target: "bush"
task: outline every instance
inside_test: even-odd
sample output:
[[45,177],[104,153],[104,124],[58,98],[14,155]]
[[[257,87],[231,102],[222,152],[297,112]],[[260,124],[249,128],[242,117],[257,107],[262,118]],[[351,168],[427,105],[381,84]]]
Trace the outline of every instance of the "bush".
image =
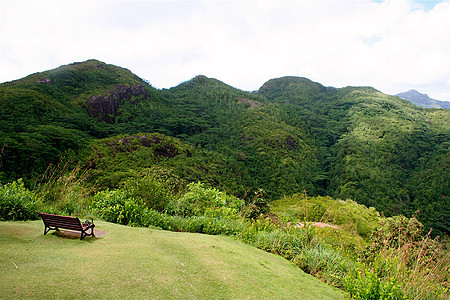
[[36,212],[38,205],[38,199],[36,195],[32,192],[25,188],[23,182],[20,178],[19,180],[9,183],[5,185],[0,185],[0,220],[4,221],[7,220],[24,220],[37,219],[38,217]]
[[233,235],[237,234],[242,231],[243,227],[243,223],[239,221],[232,218],[221,218],[205,217],[205,223],[203,226],[203,233],[207,234],[216,235],[220,234],[227,235]]
[[346,277],[344,281],[345,288],[348,290],[354,299],[371,299],[402,300],[408,298],[403,293],[399,284],[392,278],[386,281],[378,278],[376,270],[369,270],[362,265],[359,265],[352,269]]
[[401,289],[408,298],[415,299],[435,299],[448,297],[448,281],[450,261],[450,257],[443,244],[439,242],[437,238],[431,239],[431,231],[424,236],[423,233],[423,226],[414,216],[409,219],[401,215],[382,220],[382,226],[372,233],[372,244],[365,249],[363,256],[366,264],[372,266],[380,278],[384,280],[392,279],[402,283]]
[[264,189],[260,188],[258,188],[254,193],[253,199],[249,201],[249,202],[245,209],[245,216],[251,219],[256,219],[263,215],[267,214],[268,213],[270,208],[267,193]]
[[419,242],[423,239],[423,225],[414,217],[409,219],[402,215],[388,218],[381,221],[381,226],[374,231],[371,236],[372,244],[369,249],[369,252],[376,254],[383,249],[394,248],[400,248],[408,244],[415,244]]
[[147,208],[152,209],[158,211],[164,211],[165,208],[168,202],[171,197],[171,194],[168,186],[163,182],[151,175],[146,175],[140,178],[132,178],[126,181],[123,188],[129,198],[133,198],[139,203]]
[[220,218],[205,216],[194,216],[190,217],[172,216],[151,210],[146,210],[142,217],[142,226],[152,226],[167,230],[182,232],[202,233],[214,235],[220,234],[229,235],[234,235],[241,231],[242,231],[243,225],[241,221],[231,218]]
[[93,198],[95,208],[100,217],[106,221],[112,222],[124,225],[141,225],[144,211],[142,207],[133,198],[129,198],[123,190],[116,190],[112,191],[106,190],[97,193]]
[[271,223],[269,219],[260,219],[247,223],[246,225],[240,234],[240,238],[245,242],[265,251],[280,255],[287,259],[293,259],[306,248],[318,242],[315,238],[315,235],[310,231],[314,228],[302,229],[291,227],[281,228]]
[[188,185],[188,190],[185,194],[178,198],[173,200],[167,207],[167,212],[180,216],[197,216],[206,215],[220,217],[218,216],[228,217],[237,215],[243,203],[243,201],[231,195],[229,195],[214,188],[205,188],[202,183],[192,183]]

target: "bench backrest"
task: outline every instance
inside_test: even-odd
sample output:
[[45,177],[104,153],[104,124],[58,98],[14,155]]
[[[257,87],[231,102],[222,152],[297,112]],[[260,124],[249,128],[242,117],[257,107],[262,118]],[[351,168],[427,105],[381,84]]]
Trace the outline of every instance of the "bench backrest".
[[49,214],[43,213],[39,213],[39,214],[42,218],[45,225],[48,226],[62,228],[80,231],[82,230],[82,226],[80,220],[76,217],[64,216]]

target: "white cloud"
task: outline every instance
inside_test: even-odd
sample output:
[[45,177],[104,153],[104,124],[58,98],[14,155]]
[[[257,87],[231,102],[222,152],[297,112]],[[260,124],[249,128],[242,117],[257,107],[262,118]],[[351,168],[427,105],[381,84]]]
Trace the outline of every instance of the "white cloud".
[[268,79],[289,75],[304,76],[328,86],[369,85],[387,93],[395,93],[414,88],[437,99],[450,100],[449,80],[450,56],[450,6],[447,0],[426,11],[412,1],[387,0],[379,3],[367,0],[353,1],[54,1],[16,1],[0,1],[0,82],[15,79],[64,64],[93,58],[128,68],[161,89],[173,86],[198,74],[214,77],[236,87],[246,90],[255,90]]

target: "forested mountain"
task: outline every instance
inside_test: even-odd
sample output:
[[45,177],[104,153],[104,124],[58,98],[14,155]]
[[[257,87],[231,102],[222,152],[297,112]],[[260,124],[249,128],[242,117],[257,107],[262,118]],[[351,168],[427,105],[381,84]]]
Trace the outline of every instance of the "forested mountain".
[[428,108],[437,108],[450,109],[450,102],[445,101],[441,101],[430,98],[427,94],[423,94],[413,89],[406,92],[401,93],[394,95],[409,101],[421,107]]
[[382,211],[387,215],[402,214],[410,216],[420,209],[418,218],[437,233],[449,234],[450,148],[450,111],[441,109],[423,109],[397,97],[386,95],[370,87],[348,87],[340,89],[322,86],[305,78],[287,77],[269,80],[257,91],[250,93],[233,88],[215,79],[198,76],[173,88],[160,90],[154,88],[128,70],[94,60],[64,66],[0,85],[0,141],[2,146],[0,180],[7,181],[23,177],[30,187],[40,179],[50,163],[56,164],[63,158],[82,165],[91,176],[89,181],[102,188],[114,188],[131,176],[137,176],[145,168],[161,168],[188,181],[201,181],[250,201],[255,194],[263,194],[273,200],[305,190],[310,195],[329,195],[337,198],[350,199]]

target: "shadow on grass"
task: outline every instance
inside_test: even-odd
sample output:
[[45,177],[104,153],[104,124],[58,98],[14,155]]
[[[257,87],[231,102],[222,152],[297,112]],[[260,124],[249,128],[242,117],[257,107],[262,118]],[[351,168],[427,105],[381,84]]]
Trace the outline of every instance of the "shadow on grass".
[[[76,231],[64,230],[55,230],[48,234],[61,238],[66,239],[70,239],[79,240],[81,236],[81,233]],[[84,237],[83,240],[84,241],[91,243],[99,239],[103,236],[107,234],[107,232],[98,230],[94,230],[95,237],[88,236]]]

